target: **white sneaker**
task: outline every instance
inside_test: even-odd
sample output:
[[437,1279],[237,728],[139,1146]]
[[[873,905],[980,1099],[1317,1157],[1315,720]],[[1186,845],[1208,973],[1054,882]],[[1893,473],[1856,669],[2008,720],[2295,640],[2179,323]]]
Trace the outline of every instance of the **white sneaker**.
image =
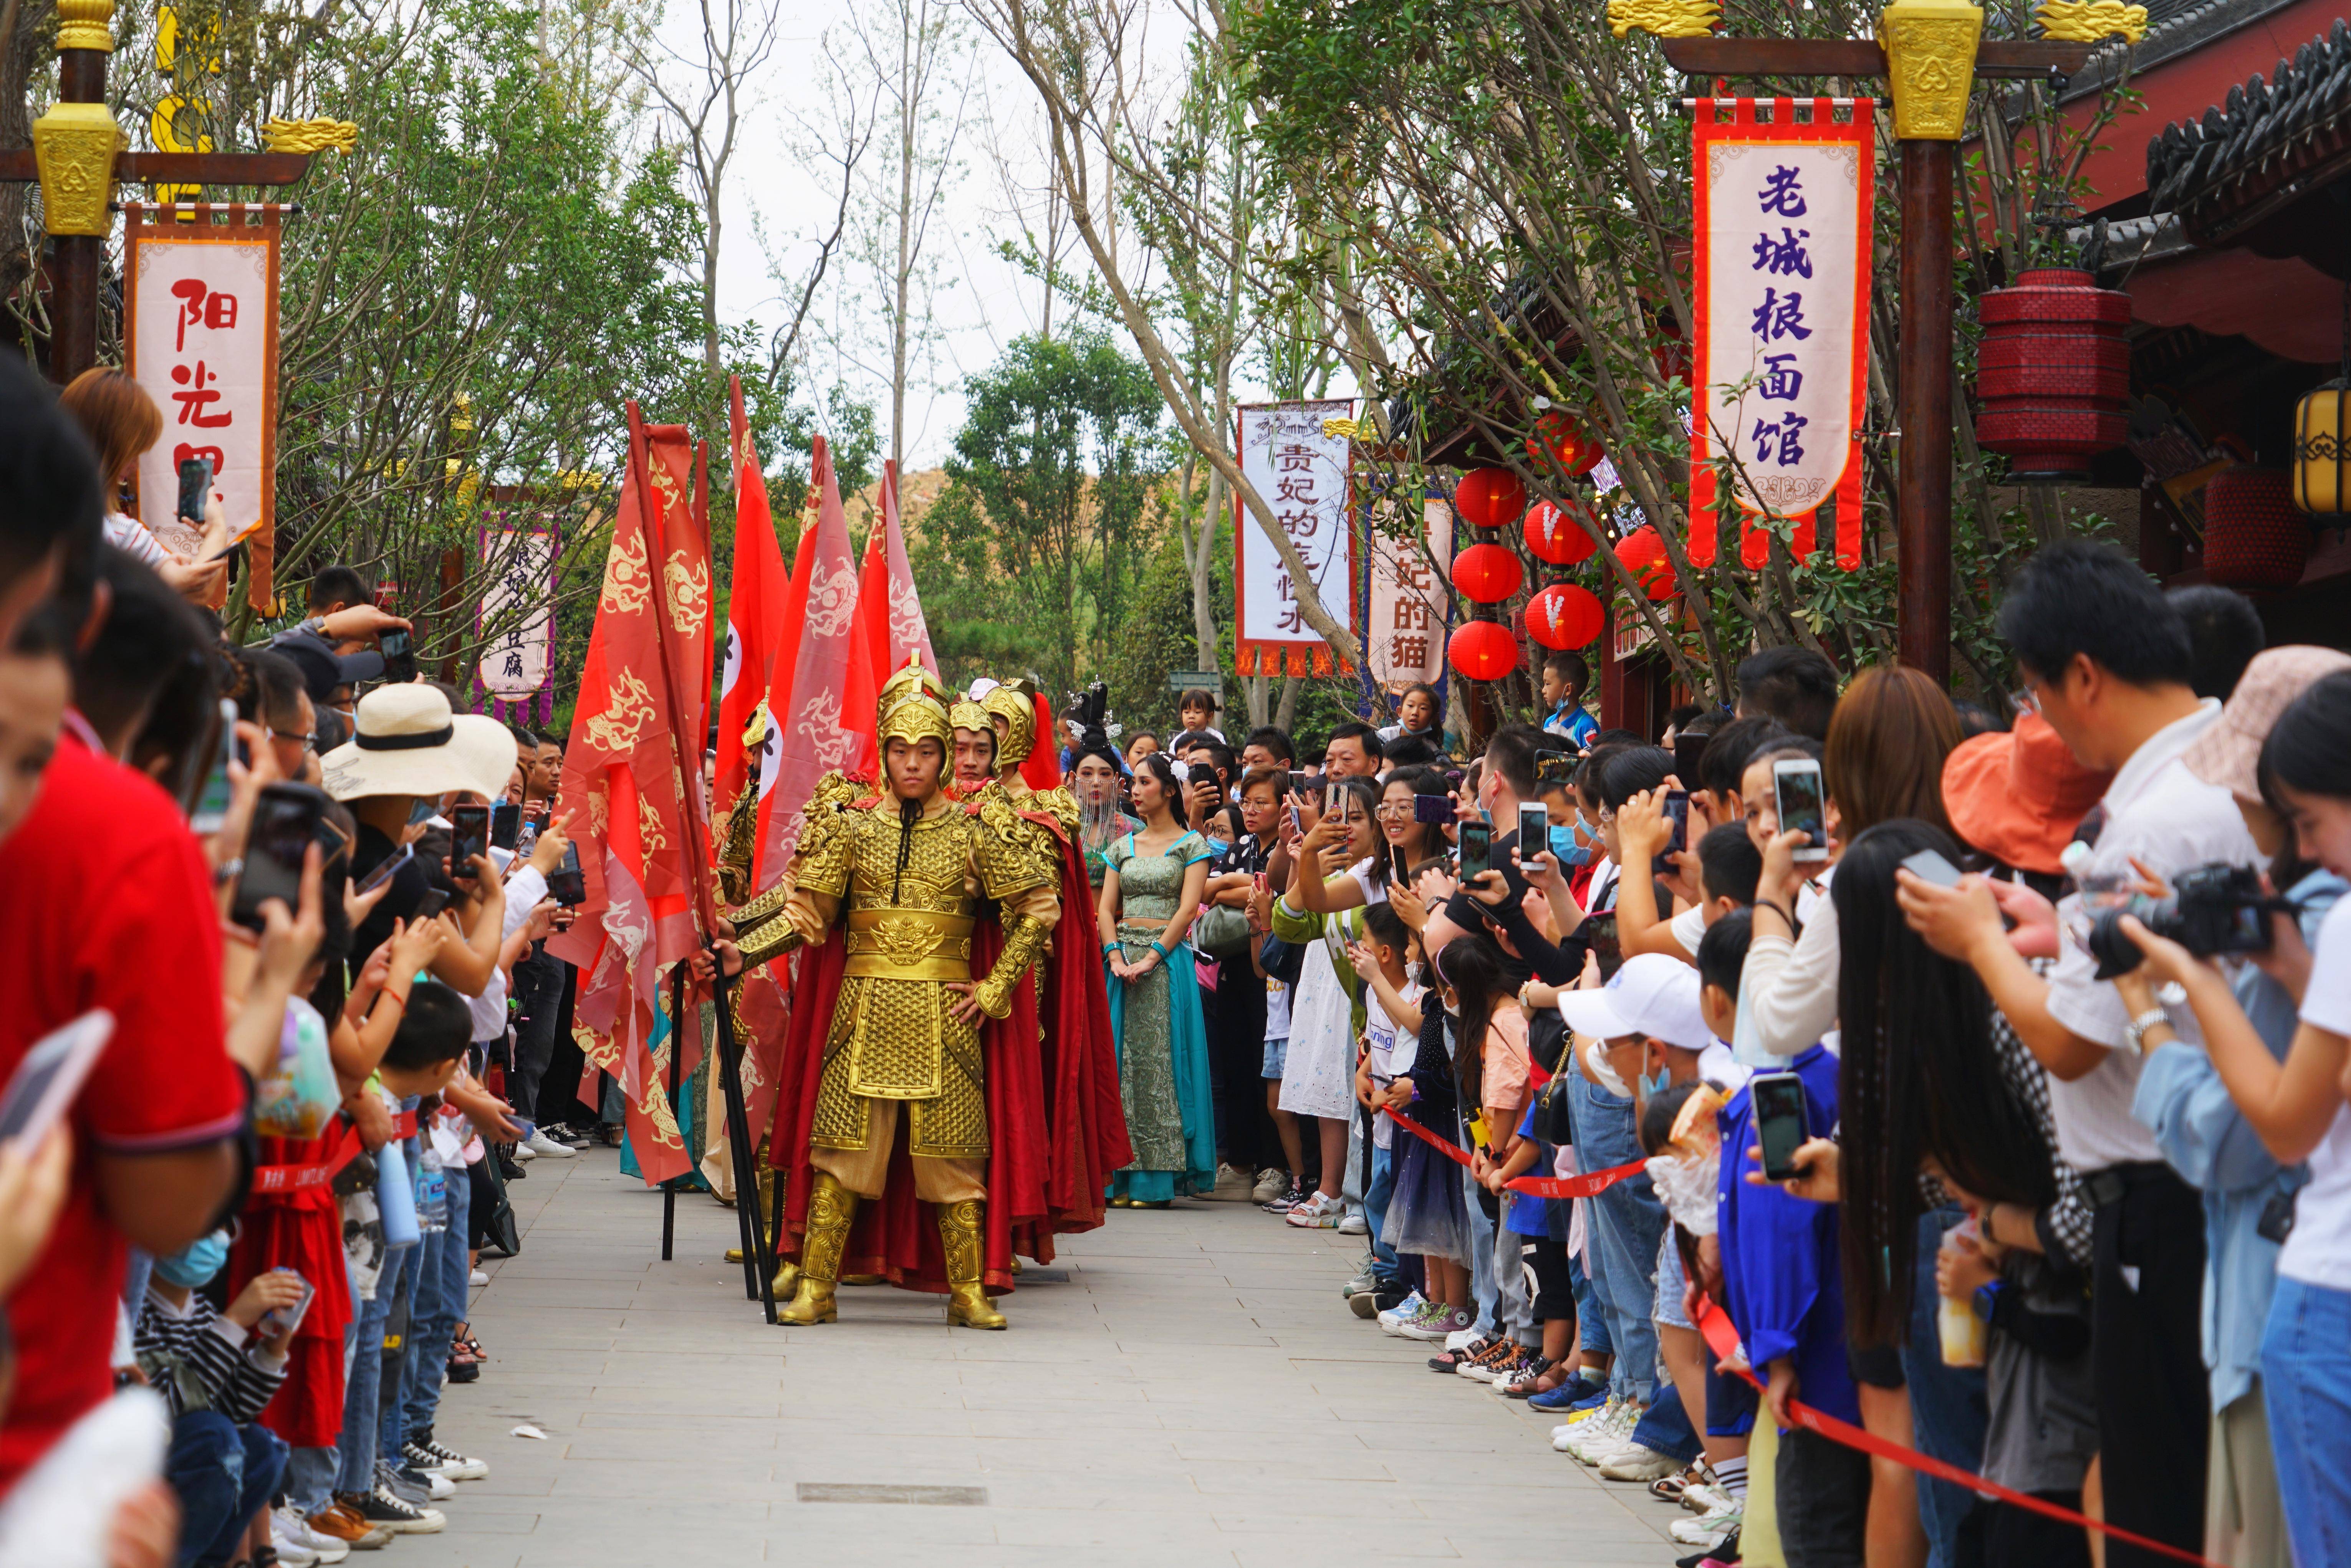
[[1620,1401],[1605,1423],[1584,1422],[1569,1437],[1562,1449],[1582,1465],[1592,1466],[1624,1443],[1637,1424],[1645,1408],[1630,1400]]
[[527,1164],[538,1157],[538,1154],[528,1141],[517,1143],[514,1147],[513,1157],[518,1164]]
[[1259,1172],[1250,1196],[1253,1201],[1261,1204],[1269,1203],[1282,1197],[1290,1186],[1289,1173],[1284,1170],[1269,1167]]
[[568,1145],[548,1136],[544,1132],[534,1129],[530,1136],[520,1144],[517,1148],[526,1148],[541,1156],[558,1158],[573,1158],[579,1152]]
[[1359,1211],[1353,1211],[1346,1214],[1339,1222],[1336,1228],[1341,1235],[1361,1236],[1368,1233],[1369,1227],[1366,1216]]
[[[341,1542],[315,1534],[291,1508],[279,1508],[272,1513],[270,1522],[272,1544],[279,1563],[287,1568],[310,1568],[313,1564],[339,1563],[349,1555],[349,1548]],[[323,1549],[331,1546],[331,1553]]]
[[1345,1207],[1343,1200],[1335,1196],[1318,1192],[1303,1203],[1287,1212],[1284,1217],[1287,1224],[1295,1227],[1310,1228],[1333,1228],[1339,1227],[1344,1218]]
[[1570,1451],[1570,1445],[1613,1423],[1620,1403],[1619,1397],[1612,1393],[1604,1404],[1577,1419],[1553,1427],[1552,1445],[1555,1450],[1563,1453]]
[[1447,1351],[1461,1352],[1469,1350],[1484,1337],[1474,1328],[1474,1321],[1471,1325],[1459,1329],[1447,1336],[1443,1347]]
[[1684,1462],[1629,1438],[1624,1445],[1603,1458],[1596,1468],[1604,1480],[1646,1483],[1677,1474],[1686,1467]]
[[1681,1499],[1681,1506],[1691,1513],[1701,1515],[1740,1506],[1740,1501],[1719,1487],[1707,1482],[1696,1482],[1684,1489]]
[[1382,1331],[1392,1335],[1397,1333],[1399,1325],[1406,1320],[1416,1317],[1427,1304],[1426,1299],[1416,1288],[1397,1305],[1378,1313],[1375,1320]]
[[478,1288],[486,1286],[490,1281],[490,1278],[485,1270],[475,1269],[469,1273],[469,1287]]
[[1675,1521],[1668,1531],[1675,1542],[1692,1546],[1710,1549],[1721,1545],[1743,1523],[1743,1503],[1733,1499],[1723,1507],[1711,1510],[1698,1517]]

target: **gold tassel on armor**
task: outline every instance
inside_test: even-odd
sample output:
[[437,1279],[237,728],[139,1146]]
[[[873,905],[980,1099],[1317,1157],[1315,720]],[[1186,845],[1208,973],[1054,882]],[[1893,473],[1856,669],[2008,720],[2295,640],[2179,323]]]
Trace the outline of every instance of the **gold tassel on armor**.
[[836,1321],[835,1291],[847,1238],[855,1215],[858,1198],[829,1173],[817,1172],[810,1194],[809,1213],[796,1288],[790,1303],[778,1311],[778,1321],[785,1324],[806,1325]]
[[947,1312],[949,1323],[977,1329],[1002,1330],[1008,1326],[1007,1319],[991,1306],[982,1288],[981,1202],[975,1198],[935,1206],[950,1292]]

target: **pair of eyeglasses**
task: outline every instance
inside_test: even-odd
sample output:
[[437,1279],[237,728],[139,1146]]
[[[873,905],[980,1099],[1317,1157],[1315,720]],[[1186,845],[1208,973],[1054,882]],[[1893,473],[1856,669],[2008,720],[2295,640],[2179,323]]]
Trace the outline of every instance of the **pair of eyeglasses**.
[[318,741],[317,730],[309,732],[282,732],[270,728],[265,728],[265,734],[271,739],[298,739],[306,747],[315,748]]
[[1409,819],[1413,814],[1414,808],[1411,802],[1384,802],[1375,806],[1375,814],[1382,819]]

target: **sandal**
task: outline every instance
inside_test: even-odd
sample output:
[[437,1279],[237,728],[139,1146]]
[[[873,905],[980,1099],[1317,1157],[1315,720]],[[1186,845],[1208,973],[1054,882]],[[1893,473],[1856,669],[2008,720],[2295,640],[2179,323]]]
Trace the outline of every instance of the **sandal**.
[[1702,1461],[1694,1463],[1678,1474],[1662,1478],[1649,1483],[1648,1490],[1651,1496],[1658,1500],[1679,1504],[1684,1491],[1688,1486],[1708,1481],[1710,1478]]

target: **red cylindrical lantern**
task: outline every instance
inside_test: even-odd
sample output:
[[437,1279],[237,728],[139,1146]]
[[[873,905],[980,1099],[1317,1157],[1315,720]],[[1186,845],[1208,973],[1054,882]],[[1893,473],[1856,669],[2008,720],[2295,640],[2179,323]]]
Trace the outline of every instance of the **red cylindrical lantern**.
[[1667,556],[1663,542],[1653,527],[1644,527],[1623,538],[1614,550],[1621,563],[1632,573],[1652,601],[1667,599],[1677,590],[1673,567]]
[[1448,662],[1457,672],[1468,679],[1490,682],[1502,678],[1518,665],[1519,646],[1506,626],[1492,622],[1472,621],[1460,625],[1451,635],[1447,649]]
[[1983,330],[1979,360],[1978,392],[1983,406],[1976,425],[1979,444],[2010,457],[2011,479],[2032,483],[2081,482],[2089,479],[2088,459],[2126,440],[2129,354],[2124,334],[2131,319],[2131,297],[2125,292],[2095,288],[2091,273],[2069,268],[2040,268],[2020,272],[2015,287],[1981,295],[1978,306]]
[[1601,444],[1572,414],[1554,407],[1540,414],[1524,446],[1531,460],[1540,465],[1547,460],[1556,463],[1561,472],[1569,476],[1580,476],[1593,468],[1604,455]]
[[2300,582],[2313,541],[2308,518],[2294,506],[2290,477],[2287,472],[2235,465],[2212,476],[2204,492],[2204,570],[2208,582],[2236,589],[2283,590]]
[[1451,563],[1450,579],[1453,586],[1473,603],[1499,603],[1518,592],[1524,580],[1524,569],[1515,553],[1500,544],[1479,541],[1458,551]]
[[1474,527],[1501,528],[1517,519],[1526,507],[1524,483],[1516,473],[1506,468],[1492,467],[1471,470],[1464,475],[1457,486],[1452,505],[1463,521]]
[[1527,514],[1523,530],[1528,548],[1538,559],[1549,564],[1563,566],[1576,564],[1590,559],[1597,549],[1596,537],[1580,520],[1591,518],[1590,508],[1581,500],[1572,498],[1563,505],[1548,501],[1539,503]]
[[1552,583],[1536,593],[1526,607],[1525,619],[1528,635],[1539,644],[1557,651],[1583,647],[1599,636],[1605,623],[1604,610],[1599,599],[1587,589],[1572,583]]

